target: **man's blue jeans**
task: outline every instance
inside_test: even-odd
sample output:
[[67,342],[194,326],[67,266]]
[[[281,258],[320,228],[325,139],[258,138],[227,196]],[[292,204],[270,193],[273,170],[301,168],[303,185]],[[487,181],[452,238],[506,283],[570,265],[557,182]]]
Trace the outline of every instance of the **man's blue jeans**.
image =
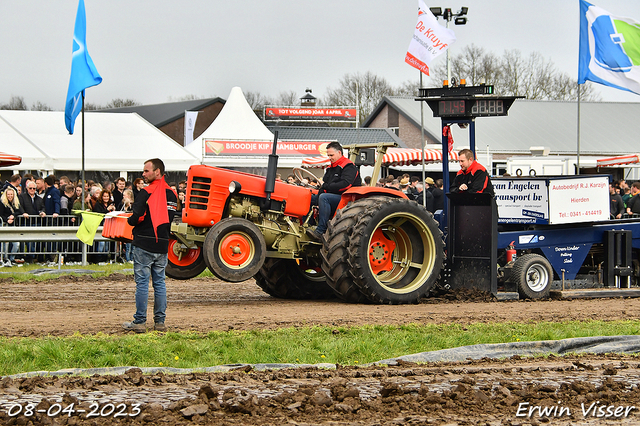
[[312,197],[312,204],[317,204],[319,208],[318,216],[318,224],[315,230],[322,235],[327,229],[328,223],[340,202],[341,198],[341,194],[323,193],[319,196],[315,194]]
[[149,252],[137,246],[133,246],[134,277],[136,284],[136,291],[135,295],[136,307],[136,311],[133,322],[137,324],[145,323],[147,316],[147,306],[149,294],[149,279],[151,278],[154,291],[154,323],[165,323],[167,301],[165,279],[165,269],[167,265],[167,253],[155,253]]

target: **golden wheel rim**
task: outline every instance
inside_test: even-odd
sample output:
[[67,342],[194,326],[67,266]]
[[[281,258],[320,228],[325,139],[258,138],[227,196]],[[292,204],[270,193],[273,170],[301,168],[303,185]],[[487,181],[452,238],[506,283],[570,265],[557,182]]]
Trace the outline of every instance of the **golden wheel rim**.
[[[372,275],[381,287],[390,292],[398,294],[406,294],[420,288],[432,273],[434,269],[437,256],[434,236],[422,219],[414,215],[402,212],[397,212],[386,217],[378,225],[367,242],[367,255]],[[411,241],[411,235],[417,237],[420,247],[415,247],[415,241]]]

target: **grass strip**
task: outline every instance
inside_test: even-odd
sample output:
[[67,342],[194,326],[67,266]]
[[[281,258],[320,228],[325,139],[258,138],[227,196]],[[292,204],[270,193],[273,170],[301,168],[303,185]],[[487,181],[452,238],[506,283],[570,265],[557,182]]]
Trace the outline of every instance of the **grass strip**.
[[420,325],[414,324],[398,326],[383,325],[355,327],[329,327],[291,328],[268,330],[213,332],[202,334],[186,332],[159,334],[154,332],[136,335],[75,335],[67,337],[19,338],[0,337],[0,376],[39,370],[53,371],[65,368],[87,368],[125,366],[194,368],[236,363],[338,363],[342,365],[355,365],[414,353],[451,348],[468,345],[528,341],[553,340],[578,337],[628,335],[639,334],[638,321],[580,321],[554,323],[549,322],[529,323],[479,323],[463,326],[458,324],[436,325]]

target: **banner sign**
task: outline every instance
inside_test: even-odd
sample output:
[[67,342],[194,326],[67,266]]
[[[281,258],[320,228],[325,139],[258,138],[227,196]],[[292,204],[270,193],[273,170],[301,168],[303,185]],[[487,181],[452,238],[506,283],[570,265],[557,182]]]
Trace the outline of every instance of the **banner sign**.
[[547,192],[547,181],[544,179],[501,179],[494,179],[493,183],[498,210],[498,223],[506,223],[521,224],[526,223],[545,224],[549,224],[549,214]]
[[599,176],[590,177],[565,179],[550,179],[548,188],[549,194],[549,223],[553,224],[587,222],[608,220],[610,216],[609,183],[609,176],[597,177]]
[[[203,141],[205,148],[205,156],[234,155],[268,155],[272,153],[273,141],[244,140],[227,140],[205,139]],[[306,141],[284,140],[278,140],[277,147],[277,155],[284,155],[315,156],[322,155],[326,155],[326,146],[332,141]]]
[[429,66],[431,61],[446,51],[450,45],[457,41],[453,31],[438,24],[438,20],[432,13],[422,0],[419,0],[418,6],[418,18],[413,37],[410,42],[405,58],[405,62],[418,69],[425,74],[429,76]]
[[283,120],[298,121],[341,121],[356,122],[357,110],[354,108],[306,108],[284,107],[265,107],[264,116],[265,121]]

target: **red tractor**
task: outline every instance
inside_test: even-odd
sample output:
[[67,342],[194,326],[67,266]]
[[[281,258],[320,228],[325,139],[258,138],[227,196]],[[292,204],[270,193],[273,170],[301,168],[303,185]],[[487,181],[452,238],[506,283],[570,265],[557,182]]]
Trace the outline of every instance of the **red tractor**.
[[[442,235],[431,213],[399,191],[375,187],[355,187],[345,192],[321,244],[306,237],[305,230],[312,224],[313,210],[311,204],[312,188],[292,185],[275,180],[277,157],[274,152],[270,157],[267,177],[203,165],[192,166],[188,172],[187,187],[181,222],[172,224],[172,239],[169,249],[169,263],[166,270],[167,276],[178,279],[189,279],[198,275],[207,267],[216,277],[228,282],[238,282],[253,278],[265,292],[275,297],[294,299],[315,299],[336,296],[351,302],[370,302],[391,304],[412,303],[427,296],[438,280],[444,259]],[[383,155],[389,144],[360,144],[346,147],[353,162],[363,149],[377,149],[378,156],[372,182],[376,182]],[[309,171],[294,169],[298,178]]]

